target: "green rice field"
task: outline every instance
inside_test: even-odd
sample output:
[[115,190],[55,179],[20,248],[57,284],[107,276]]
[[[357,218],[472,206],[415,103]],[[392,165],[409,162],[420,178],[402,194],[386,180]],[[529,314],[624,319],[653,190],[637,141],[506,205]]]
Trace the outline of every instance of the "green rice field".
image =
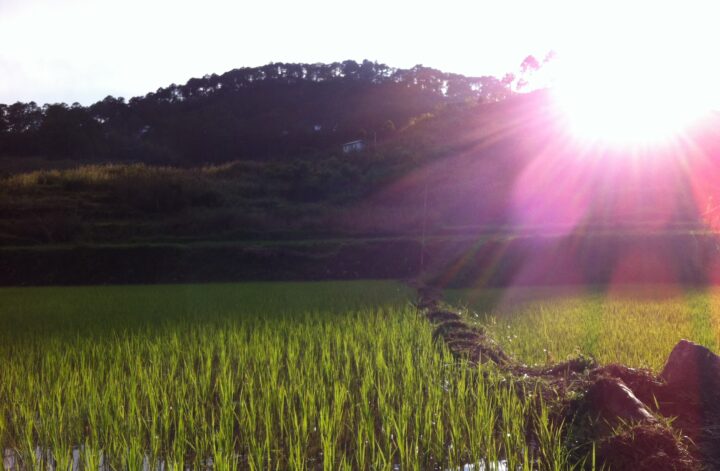
[[[142,286],[26,288],[0,288],[0,443],[5,453],[4,468],[19,469],[95,469],[279,469],[568,469],[578,464],[568,443],[578,443],[550,425],[548,405],[534,406],[516,394],[520,386],[488,367],[475,367],[453,358],[441,342],[433,340],[431,325],[413,308],[414,292],[398,282],[267,283]],[[461,307],[469,319],[484,326],[508,351],[527,363],[544,364],[579,354],[594,355],[601,363],[618,362],[659,370],[676,341],[685,337],[718,351],[720,344],[720,290],[659,287],[633,290],[565,289],[447,290],[446,300]],[[539,439],[527,442],[528,432]],[[533,397],[532,389],[521,396]],[[591,455],[584,464],[592,467]]]
[[[550,425],[546,406],[534,407],[518,396],[508,377],[453,359],[444,345],[433,340],[430,324],[412,307],[413,292],[399,284],[387,282],[328,282],[0,289],[0,443],[5,453],[3,467],[17,469],[271,469],[379,469],[455,469],[475,463],[474,469],[568,469],[571,465],[562,433]],[[530,444],[525,439],[529,430],[539,438]]]
[[720,290],[716,288],[685,288],[673,286],[653,286],[604,290],[584,287],[552,288],[517,288],[505,290],[451,290],[446,292],[447,301],[459,306],[464,306],[467,316],[475,322],[484,325],[506,350],[527,363],[541,364],[560,361],[577,354],[592,355],[601,363],[622,363],[630,366],[650,368],[659,372],[673,347],[682,337],[703,345],[716,352],[720,351]]

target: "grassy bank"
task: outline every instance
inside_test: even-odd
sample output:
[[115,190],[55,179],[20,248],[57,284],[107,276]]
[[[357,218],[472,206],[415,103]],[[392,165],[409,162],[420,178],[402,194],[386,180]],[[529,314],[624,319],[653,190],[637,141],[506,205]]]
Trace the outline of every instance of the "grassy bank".
[[467,305],[470,316],[487,327],[491,334],[509,352],[526,362],[543,364],[547,362],[559,361],[578,353],[594,356],[601,363],[622,363],[635,367],[648,367],[657,370],[661,369],[674,345],[683,338],[702,344],[716,352],[720,350],[720,291],[716,288],[685,288],[669,285],[604,289],[604,290],[581,287],[555,288],[513,288],[502,290],[451,290],[446,293],[450,302]]
[[[567,469],[567,455],[557,430],[549,429],[545,408],[538,413],[516,395],[502,378],[454,361],[444,346],[433,341],[430,325],[407,303],[412,293],[396,283],[360,282],[356,283],[252,284],[54,288],[9,288],[0,290],[0,359],[4,369],[0,384],[0,444],[14,451],[27,468],[39,468],[44,455],[36,454],[36,446],[48,451],[61,468],[68,468],[72,449],[78,449],[84,469],[97,469],[101,458],[117,469],[139,469],[144,459],[155,465],[163,461],[168,468],[200,467],[212,460],[215,469],[391,469],[400,462],[403,469],[445,469],[471,462],[507,460],[511,470],[538,459],[544,468]],[[532,426],[543,430],[541,443],[529,445],[524,437]]]

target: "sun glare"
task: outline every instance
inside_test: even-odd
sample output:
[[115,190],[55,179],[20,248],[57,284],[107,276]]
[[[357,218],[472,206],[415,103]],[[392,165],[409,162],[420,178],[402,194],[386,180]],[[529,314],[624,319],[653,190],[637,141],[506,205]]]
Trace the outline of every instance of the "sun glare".
[[614,26],[601,35],[589,30],[584,36],[576,32],[574,40],[559,50],[558,60],[554,68],[553,94],[566,128],[577,139],[608,145],[655,145],[678,138],[689,125],[707,111],[716,107],[720,102],[716,84],[719,73],[711,58],[713,45],[712,34],[704,23],[706,15],[691,8],[683,10],[653,8],[650,16],[648,10],[639,6],[634,11],[628,6],[619,11],[607,9],[596,10],[597,24]]
[[560,84],[554,89],[554,96],[568,130],[575,137],[582,140],[596,141],[610,145],[637,144],[650,145],[675,138],[708,108],[700,96],[687,96],[687,89],[678,90],[679,86],[668,80],[658,79],[656,83],[649,83],[650,79],[623,77],[618,69],[607,73],[598,73],[590,77],[576,77],[572,83]]

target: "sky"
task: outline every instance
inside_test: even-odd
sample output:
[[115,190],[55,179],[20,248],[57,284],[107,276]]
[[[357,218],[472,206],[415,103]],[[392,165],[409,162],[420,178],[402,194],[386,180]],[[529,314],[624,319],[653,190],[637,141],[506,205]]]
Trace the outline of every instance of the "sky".
[[[679,1],[675,2],[551,0],[447,0],[439,2],[396,0],[235,0],[0,0],[0,104],[18,101],[92,103],[108,95],[132,97],[194,77],[273,62],[326,62],[369,59],[404,68],[419,64],[468,75],[501,75],[516,71],[528,53],[541,57],[552,49],[588,66],[637,40],[637,56],[663,59],[667,48],[678,57],[688,56],[687,44],[704,44],[705,51],[692,45],[691,57],[714,53],[714,32],[712,2]],[[675,41],[690,34],[693,38]]]

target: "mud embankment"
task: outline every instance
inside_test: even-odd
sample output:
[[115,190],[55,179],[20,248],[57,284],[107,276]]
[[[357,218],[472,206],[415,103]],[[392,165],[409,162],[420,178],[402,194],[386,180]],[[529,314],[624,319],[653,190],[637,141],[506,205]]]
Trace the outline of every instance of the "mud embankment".
[[706,348],[682,339],[673,349],[662,372],[658,375],[648,370],[635,369],[619,364],[599,365],[592,359],[581,357],[558,364],[541,367],[530,367],[509,355],[484,330],[466,322],[460,314],[441,305],[439,291],[431,288],[421,288],[418,305],[435,328],[435,336],[443,339],[455,356],[468,358],[472,362],[493,364],[503,372],[515,378],[517,384],[532,383],[533,389],[539,388],[544,402],[551,407],[556,424],[564,424],[567,430],[586,441],[577,450],[579,454],[586,453],[594,443],[598,464],[617,470],[675,470],[720,469],[720,358]]

